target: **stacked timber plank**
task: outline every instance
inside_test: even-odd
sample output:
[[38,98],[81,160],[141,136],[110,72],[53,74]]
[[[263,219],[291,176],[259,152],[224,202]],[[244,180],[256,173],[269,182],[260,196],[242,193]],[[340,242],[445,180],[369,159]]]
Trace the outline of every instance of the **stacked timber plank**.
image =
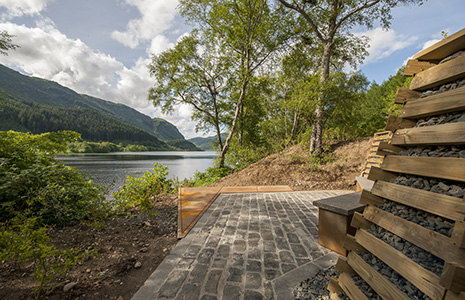
[[365,163],[364,170],[360,176],[367,177],[372,167],[380,167],[381,163],[382,163],[384,158],[384,154],[378,152],[380,145],[388,144],[392,138],[392,131],[384,131],[382,132],[375,133],[374,137],[373,142],[369,151],[368,157]]
[[418,53],[408,62],[404,76],[414,76],[409,89],[400,88],[396,97],[396,103],[404,105],[399,117],[390,117],[386,129],[394,132],[390,143],[380,142],[376,155],[385,156],[380,167],[372,167],[368,178],[375,181],[372,191],[362,191],[360,202],[367,205],[362,214],[356,212],[351,225],[357,228],[355,235],[346,235],[345,247],[348,251],[347,258],[341,257],[335,267],[342,273],[338,278],[332,278],[328,287],[331,292],[331,299],[340,299],[338,293],[342,292],[351,299],[421,299],[446,300],[465,299],[465,78],[465,39],[465,29]]

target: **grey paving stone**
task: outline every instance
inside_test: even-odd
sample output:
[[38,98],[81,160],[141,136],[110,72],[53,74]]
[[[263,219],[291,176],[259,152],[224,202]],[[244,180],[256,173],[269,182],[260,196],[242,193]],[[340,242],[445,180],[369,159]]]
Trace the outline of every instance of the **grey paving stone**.
[[232,266],[234,267],[243,268],[244,262],[244,254],[238,253],[234,253],[232,259]]
[[218,297],[211,295],[203,295],[201,299],[199,300],[218,300]]
[[241,290],[242,289],[238,286],[228,284],[224,286],[222,299],[225,300],[236,300],[240,299],[242,294]]
[[229,275],[227,279],[227,281],[232,282],[236,282],[240,283],[242,282],[243,270],[240,268],[236,268],[231,267],[228,271],[229,271]]
[[296,265],[292,264],[281,264],[281,267],[282,271],[284,274],[287,273],[296,268]]
[[262,272],[262,262],[257,260],[247,260],[247,265],[246,267],[247,271],[256,272]]
[[267,240],[263,241],[263,248],[265,252],[276,252],[276,246],[274,241],[272,240]]
[[210,264],[212,258],[215,252],[215,250],[210,248],[206,248],[206,249],[201,250],[197,259],[198,263],[205,264]]
[[305,249],[302,245],[298,244],[291,244],[292,251],[294,252],[295,256],[299,258],[308,257],[307,251]]
[[210,236],[206,244],[206,247],[212,248],[216,248],[217,247],[220,240],[220,237],[218,236]]
[[259,233],[251,232],[249,232],[248,235],[248,240],[251,241],[256,241],[260,240],[261,237]]
[[263,295],[260,293],[256,291],[246,290],[245,294],[244,295],[244,299],[251,300],[260,300],[264,299]]
[[248,251],[247,255],[248,259],[262,260],[262,252],[257,248],[249,248]]
[[268,280],[272,280],[280,276],[281,274],[279,270],[275,269],[265,269],[265,278]]
[[189,257],[196,257],[200,251],[202,247],[199,245],[191,245],[187,250],[184,255],[184,256]]
[[255,273],[247,272],[246,275],[246,288],[257,289],[259,289],[262,285],[262,277],[260,273]]
[[206,277],[207,273],[209,269],[207,265],[197,263],[193,269],[190,274],[191,277],[189,281],[192,283],[197,284],[201,284]]
[[228,257],[229,255],[230,250],[230,246],[228,245],[220,245],[218,249],[218,251],[217,255],[221,257]]
[[192,265],[195,260],[194,258],[184,258],[180,260],[176,266],[176,268],[184,270],[188,270],[190,269]]
[[283,250],[285,251],[279,251],[279,256],[280,262],[285,263],[294,263],[295,261],[291,252]]
[[176,300],[187,300],[198,299],[200,296],[200,287],[192,284],[185,284],[182,289],[178,296],[177,295]]
[[265,268],[279,269],[279,266],[277,254],[273,253],[265,253],[264,256],[264,264]]
[[166,298],[169,299],[173,299],[176,295],[180,287],[186,278],[188,273],[187,271],[178,271],[176,270],[172,272],[171,273],[166,281],[160,289],[159,293],[158,294],[160,299]]
[[234,243],[234,251],[237,252],[245,252],[245,251],[247,248],[247,244],[245,240],[235,240]]
[[214,294],[218,294],[218,285],[220,280],[223,273],[223,271],[221,270],[213,270],[209,273],[207,281],[205,285],[205,292],[208,293]]
[[295,233],[287,233],[287,235],[289,243],[300,243],[300,239],[298,237]]
[[290,250],[290,248],[288,243],[286,239],[284,238],[276,238],[275,241],[278,248],[278,249],[283,250]]
[[226,266],[227,262],[227,260],[223,258],[215,258],[212,264],[212,268],[215,268],[222,269]]

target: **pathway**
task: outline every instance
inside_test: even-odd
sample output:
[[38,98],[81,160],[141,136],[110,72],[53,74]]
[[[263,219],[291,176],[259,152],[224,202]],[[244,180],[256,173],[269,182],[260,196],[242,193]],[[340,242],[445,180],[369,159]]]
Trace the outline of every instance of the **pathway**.
[[341,194],[348,191],[327,191],[315,192],[252,193],[234,194],[222,194],[213,202],[187,236],[179,242],[134,296],[132,300],[165,299],[235,299],[292,299],[292,289],[302,281],[313,276],[321,268],[327,268],[335,264],[338,255],[318,245],[318,209],[311,203],[318,200]]

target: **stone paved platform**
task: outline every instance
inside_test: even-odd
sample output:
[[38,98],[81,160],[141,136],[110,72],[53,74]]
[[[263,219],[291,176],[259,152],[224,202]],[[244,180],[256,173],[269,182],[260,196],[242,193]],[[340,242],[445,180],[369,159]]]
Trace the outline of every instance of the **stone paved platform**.
[[132,298],[134,300],[163,299],[235,299],[292,299],[292,289],[302,281],[312,276],[321,268],[325,269],[335,264],[338,255],[318,245],[318,208],[313,205],[313,201],[335,196],[350,191],[323,191],[321,192],[293,192],[238,194],[221,194],[210,207],[187,236],[181,240]]

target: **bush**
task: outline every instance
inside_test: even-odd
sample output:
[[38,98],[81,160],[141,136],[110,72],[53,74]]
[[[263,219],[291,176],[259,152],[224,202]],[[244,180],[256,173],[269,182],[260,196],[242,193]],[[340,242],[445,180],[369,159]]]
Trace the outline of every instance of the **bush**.
[[79,253],[77,249],[59,250],[54,246],[49,244],[50,239],[46,233],[46,227],[36,227],[36,219],[32,218],[16,217],[7,223],[3,223],[0,227],[0,262],[5,263],[6,261],[23,262],[31,261],[35,263],[35,268],[34,275],[36,278],[37,287],[35,291],[36,300],[43,294],[49,293],[53,288],[52,282],[56,275],[61,274],[84,259],[90,252]]
[[209,167],[211,168],[207,168],[205,172],[195,172],[194,176],[187,185],[195,187],[205,186],[221,179],[222,178],[227,176],[233,172],[233,169],[228,167],[219,168],[217,167]]
[[26,217],[35,217],[40,224],[52,224],[62,226],[74,221],[78,221],[106,214],[108,207],[104,200],[103,187],[87,180],[85,175],[79,171],[66,166],[56,161],[55,154],[66,150],[67,143],[79,138],[79,134],[70,131],[45,133],[38,135],[9,131],[0,133],[0,221],[4,222],[20,214]]
[[139,206],[143,209],[148,210],[153,208],[150,200],[155,195],[174,191],[176,183],[175,179],[168,179],[168,167],[164,167],[162,164],[155,163],[151,172],[147,171],[139,178],[128,175],[124,186],[116,193],[114,195],[116,207],[122,209],[138,207]]

